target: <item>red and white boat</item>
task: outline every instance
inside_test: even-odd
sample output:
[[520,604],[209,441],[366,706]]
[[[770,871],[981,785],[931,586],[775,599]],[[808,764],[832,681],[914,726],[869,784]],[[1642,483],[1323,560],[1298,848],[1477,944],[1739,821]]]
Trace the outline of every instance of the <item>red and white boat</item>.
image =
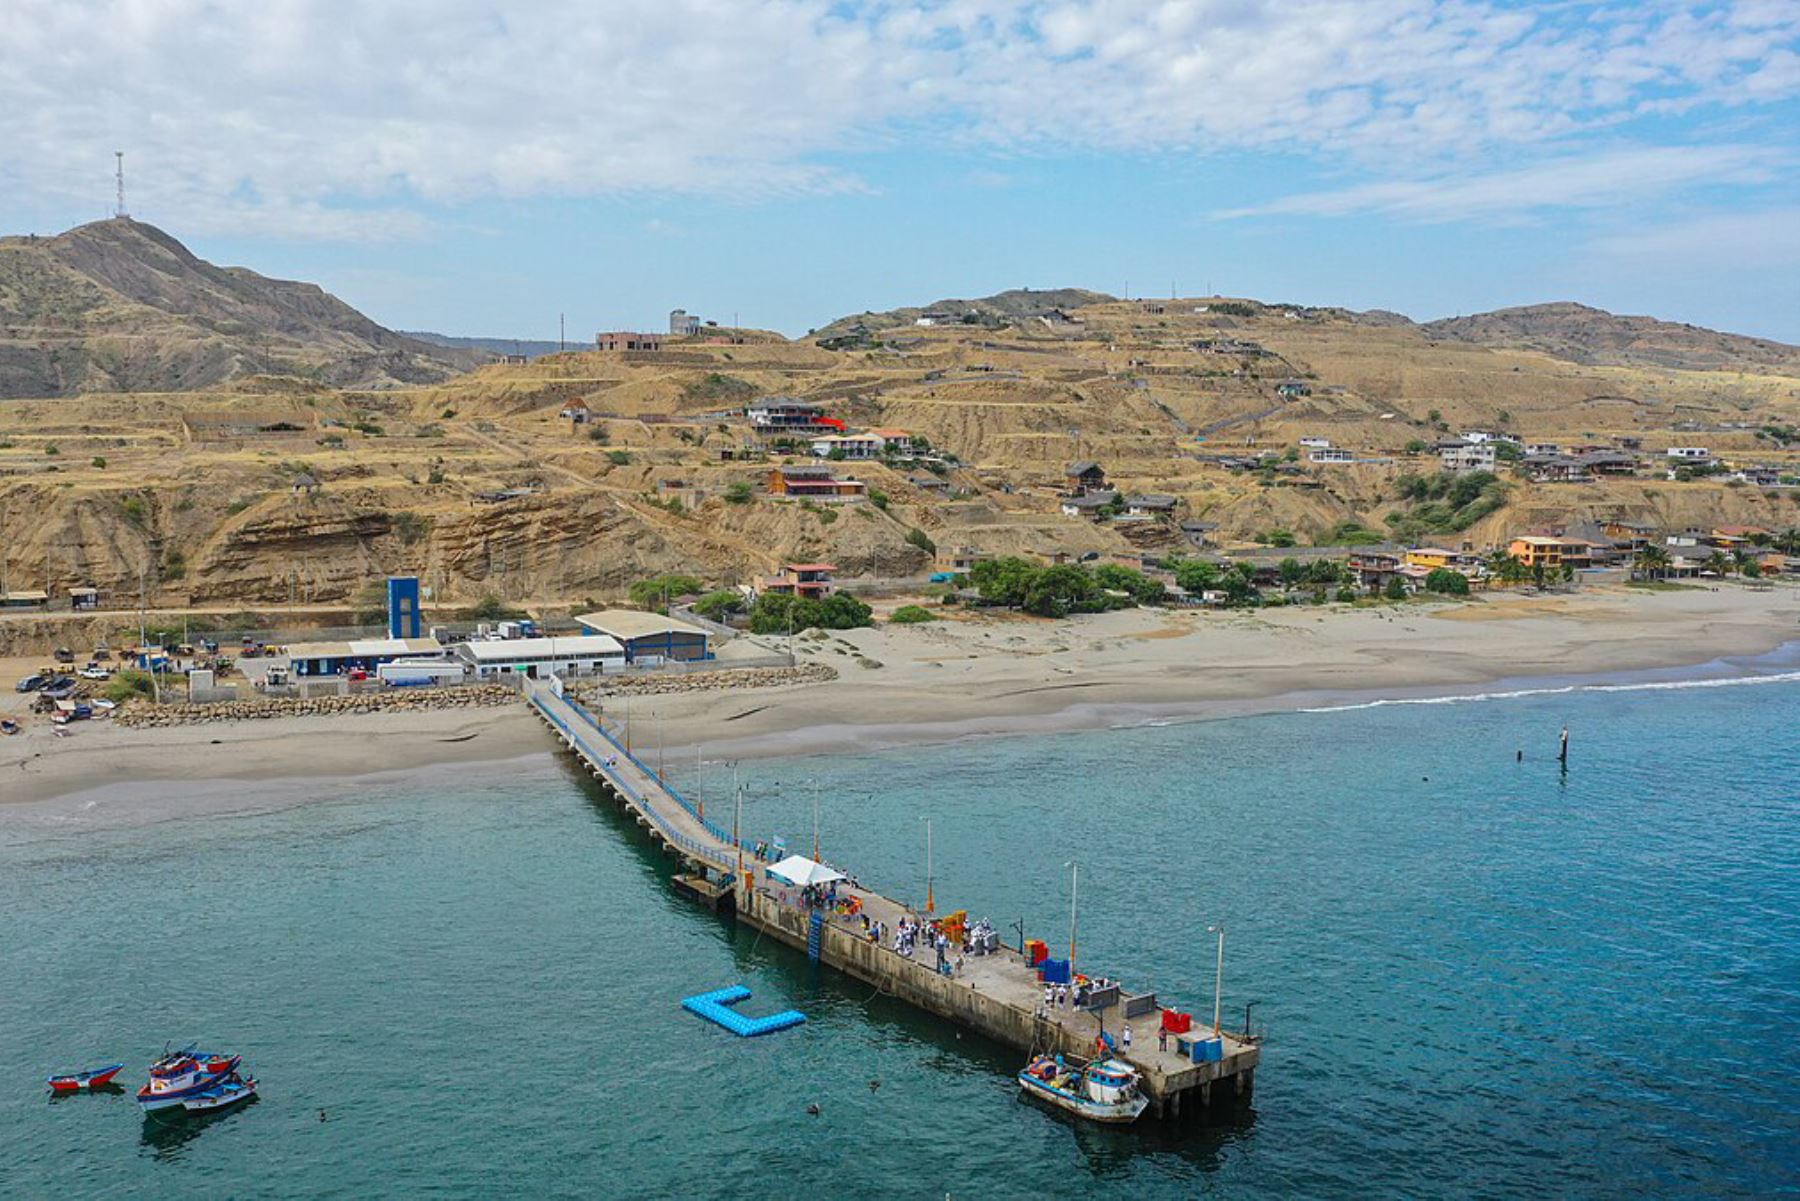
[[47,1079],[52,1092],[60,1094],[71,1093],[103,1087],[110,1085],[117,1074],[125,1066],[121,1062],[104,1067],[82,1072],[55,1075]]
[[199,1051],[191,1045],[181,1051],[166,1055],[150,1067],[150,1080],[137,1092],[137,1100],[145,1112],[182,1105],[187,1100],[215,1088],[238,1067],[242,1057],[218,1055]]

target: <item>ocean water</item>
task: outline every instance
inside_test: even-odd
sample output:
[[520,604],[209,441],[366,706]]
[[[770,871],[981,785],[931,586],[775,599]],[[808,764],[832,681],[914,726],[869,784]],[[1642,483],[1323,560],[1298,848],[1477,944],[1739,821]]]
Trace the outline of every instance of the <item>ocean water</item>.
[[[936,1023],[672,895],[665,862],[566,764],[550,756],[411,779],[321,783],[245,792],[240,810],[127,826],[0,817],[0,1196],[1248,1196],[1765,1196],[1800,1191],[1800,803],[1795,799],[1800,682],[1541,693],[1445,704],[1401,704],[741,765],[748,827],[810,850],[816,796],[823,854],[894,895],[922,895],[929,814],[936,899],[1058,943],[1067,939],[1068,861],[1081,864],[1080,961],[1205,1015],[1212,1007],[1215,921],[1227,925],[1224,1019],[1265,1035],[1254,1106],[1213,1123],[1107,1131],[1085,1128],[1017,1097],[1017,1053]],[[165,1041],[241,1051],[266,1091],[252,1107],[199,1122],[144,1117],[127,1095],[49,1100],[39,1083],[48,1072],[124,1058],[132,1089]],[[770,1038],[739,1041],[679,1010],[679,997],[741,980],[755,991],[749,1012],[800,1007],[808,1023]],[[688,764],[678,777],[723,807],[729,768]],[[1564,723],[1574,739],[1566,776],[1553,755]]]

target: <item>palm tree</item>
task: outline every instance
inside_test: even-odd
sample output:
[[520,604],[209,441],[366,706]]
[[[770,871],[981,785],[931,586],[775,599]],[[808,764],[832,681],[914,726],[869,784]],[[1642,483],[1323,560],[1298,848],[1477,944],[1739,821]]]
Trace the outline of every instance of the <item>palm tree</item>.
[[1736,549],[1731,552],[1733,568],[1739,575],[1743,575],[1746,568],[1756,562],[1755,556],[1743,549]]
[[1795,555],[1800,553],[1800,528],[1790,527],[1773,539],[1773,545],[1784,554]]
[[1732,568],[1732,562],[1731,557],[1721,550],[1715,550],[1705,561],[1703,569],[1721,578],[1729,574]]
[[1662,546],[1655,544],[1648,544],[1636,554],[1636,566],[1647,579],[1657,579],[1667,572],[1672,563],[1668,553]]

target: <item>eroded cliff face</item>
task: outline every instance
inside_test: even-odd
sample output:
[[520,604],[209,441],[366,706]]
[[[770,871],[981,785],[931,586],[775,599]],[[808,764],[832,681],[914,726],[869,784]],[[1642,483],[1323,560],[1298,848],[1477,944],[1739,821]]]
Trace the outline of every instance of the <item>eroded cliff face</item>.
[[71,489],[31,482],[2,490],[7,565],[16,586],[47,587],[58,593],[87,583],[100,588],[114,606],[145,596],[152,604],[222,607],[351,603],[388,573],[417,573],[445,600],[493,595],[511,599],[554,600],[614,596],[644,577],[676,570],[720,582],[747,581],[786,560],[828,558],[849,575],[905,576],[926,569],[930,556],[905,540],[910,526],[865,504],[831,510],[772,504],[732,505],[716,498],[677,512],[637,495],[591,488],[555,490],[493,504],[475,504],[458,490],[343,484],[310,491],[273,491],[248,502],[222,500],[232,489]]

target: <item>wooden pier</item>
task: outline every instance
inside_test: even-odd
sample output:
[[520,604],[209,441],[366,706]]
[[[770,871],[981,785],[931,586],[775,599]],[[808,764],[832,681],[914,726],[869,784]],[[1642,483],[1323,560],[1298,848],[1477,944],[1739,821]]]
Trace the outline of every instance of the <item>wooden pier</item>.
[[[612,737],[601,722],[554,683],[525,682],[525,698],[567,748],[664,851],[684,861],[674,886],[688,895],[894,997],[1020,1050],[1091,1054],[1102,1029],[1118,1041],[1123,1027],[1131,1027],[1131,1050],[1115,1052],[1139,1069],[1155,1115],[1169,1118],[1250,1099],[1260,1049],[1253,1040],[1221,1032],[1222,1054],[1218,1061],[1198,1062],[1177,1053],[1178,1039],[1171,1035],[1166,1051],[1157,1045],[1162,1012],[1153,993],[1122,994],[1118,1004],[1096,1012],[1044,1004],[1044,988],[1019,950],[1004,947],[992,955],[968,956],[954,976],[934,970],[935,955],[923,948],[916,960],[866,938],[861,919],[826,914],[798,905],[797,891],[764,875],[749,843],[734,845],[730,831],[705,818]],[[858,897],[869,919],[892,929],[915,911],[877,892],[839,885],[839,893]]]

